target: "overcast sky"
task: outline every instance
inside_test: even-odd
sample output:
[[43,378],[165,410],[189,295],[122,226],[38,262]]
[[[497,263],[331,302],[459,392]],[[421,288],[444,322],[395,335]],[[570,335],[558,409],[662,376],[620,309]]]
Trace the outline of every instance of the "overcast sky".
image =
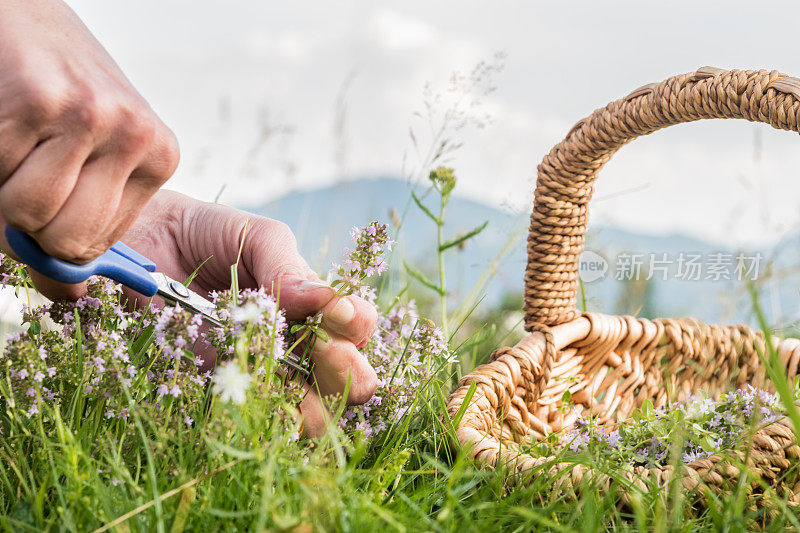
[[[579,118],[644,84],[706,65],[728,68],[768,68],[800,75],[797,35],[800,2],[734,1],[649,2],[567,1],[474,2],[263,1],[71,0],[71,4],[180,139],[182,164],[168,187],[211,201],[225,184],[220,201],[241,206],[259,204],[295,188],[307,188],[361,176],[400,175],[404,160],[415,162],[408,130],[413,125],[425,145],[425,122],[413,114],[424,108],[423,89],[427,81],[434,91],[445,90],[452,71],[465,72],[502,50],[505,69],[492,80],[498,89],[484,99],[476,112],[492,114],[494,123],[483,129],[467,127],[456,133],[465,144],[453,157],[463,195],[527,212],[538,162]],[[800,140],[797,135],[743,122],[720,121],[671,128],[625,147],[606,168],[598,183],[592,221],[652,232],[685,232],[728,245],[772,241],[798,226],[800,207]]]

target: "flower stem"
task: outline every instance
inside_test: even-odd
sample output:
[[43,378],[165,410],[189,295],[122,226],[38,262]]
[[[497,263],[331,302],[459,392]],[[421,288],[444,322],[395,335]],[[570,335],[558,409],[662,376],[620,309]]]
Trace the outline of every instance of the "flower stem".
[[449,332],[447,312],[446,291],[446,281],[444,255],[442,248],[443,240],[443,232],[445,209],[447,203],[447,199],[444,195],[440,195],[440,209],[437,224],[437,247],[438,259],[439,281],[439,293],[441,316],[441,325],[446,339],[449,338]]

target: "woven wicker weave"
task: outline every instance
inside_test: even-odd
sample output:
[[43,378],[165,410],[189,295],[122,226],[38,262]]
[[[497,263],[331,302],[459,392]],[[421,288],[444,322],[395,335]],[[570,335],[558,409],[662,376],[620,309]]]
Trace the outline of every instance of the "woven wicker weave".
[[[559,145],[553,148],[540,164],[528,242],[528,263],[525,279],[526,329],[531,333],[515,346],[496,350],[490,361],[464,377],[448,401],[448,414],[455,418],[473,381],[477,387],[455,431],[458,439],[480,463],[494,467],[502,465],[520,473],[545,465],[550,470],[569,467],[555,463],[553,457],[535,457],[521,452],[520,444],[572,426],[577,415],[564,415],[560,405],[564,392],[570,389],[572,401],[603,422],[616,422],[625,419],[649,397],[657,408],[701,390],[713,396],[745,384],[771,389],[757,350],[764,350],[764,337],[745,326],[709,326],[692,319],[647,319],[580,312],[575,309],[579,257],[587,228],[587,208],[598,171],[620,147],[635,138],[675,124],[709,118],[738,118],[767,123],[776,128],[797,131],[800,123],[800,80],[774,71],[730,71],[707,67],[645,86],[578,122]],[[788,419],[780,420],[757,432],[747,464],[767,481],[779,479],[800,455]],[[687,464],[683,484],[692,490],[701,480],[714,488],[737,475],[739,470],[717,455]],[[800,340],[774,340],[789,377],[794,379],[800,365]],[[672,468],[650,469],[638,467],[619,473],[643,488],[642,477],[666,481],[673,476]],[[570,465],[572,482],[587,471]],[[800,494],[800,486],[784,487],[795,494]]]

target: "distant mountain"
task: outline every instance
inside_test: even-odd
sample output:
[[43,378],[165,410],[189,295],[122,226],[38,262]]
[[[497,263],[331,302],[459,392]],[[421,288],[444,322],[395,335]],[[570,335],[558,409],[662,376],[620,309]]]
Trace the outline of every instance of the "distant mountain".
[[[327,272],[332,262],[341,260],[342,250],[350,245],[350,229],[357,225],[363,226],[374,219],[389,224],[397,243],[396,254],[422,270],[433,272],[436,242],[436,226],[411,201],[411,186],[402,180],[389,178],[360,179],[314,190],[294,192],[249,211],[284,221],[295,231],[301,251],[315,270]],[[488,220],[488,226],[482,233],[467,243],[463,250],[449,252],[447,268],[453,298],[457,298],[474,286],[515,234],[518,238],[497,273],[491,288],[491,295],[498,296],[504,292],[518,292],[522,284],[522,273],[524,269],[524,233],[527,216],[505,212],[494,207],[455,196],[448,206],[446,214],[445,238],[450,239],[466,232]],[[394,227],[394,220],[403,220],[399,233]],[[427,190],[418,186],[417,195],[424,195]],[[423,201],[433,200],[433,193]]]
[[[722,248],[685,235],[647,235],[614,228],[593,226],[588,235],[586,249],[599,254],[608,267],[605,277],[584,284],[588,309],[610,313],[638,313],[644,316],[693,316],[710,322],[753,323],[750,303],[744,283],[736,281],[679,279],[678,264],[683,259],[684,279],[691,256],[699,256],[702,269],[700,278],[717,277],[713,270],[724,263],[729,276],[734,277],[736,251]],[[349,230],[355,225],[362,225],[376,219],[393,227],[393,221],[402,220],[402,227],[396,236],[399,256],[433,275],[435,263],[435,226],[410,200],[411,185],[400,179],[384,177],[353,180],[318,189],[294,192],[249,211],[284,221],[295,231],[301,251],[314,268],[325,273],[333,261],[339,261],[343,249],[350,245]],[[462,249],[450,253],[446,264],[453,301],[464,297],[491,267],[502,251],[510,245],[488,287],[486,304],[496,303],[503,295],[521,293],[525,264],[525,240],[529,214],[512,213],[455,195],[448,206],[446,216],[446,239],[455,238],[488,220],[488,227]],[[769,283],[762,304],[767,316],[776,322],[785,323],[798,317],[800,276],[793,274],[777,283]],[[800,264],[800,239],[799,235],[770,250],[742,252],[750,267],[756,254],[762,254],[757,273],[763,276],[768,259],[774,262],[774,271],[785,271]],[[652,262],[656,273],[650,281],[635,282],[618,280],[633,270],[633,264],[639,262],[645,278]],[[426,188],[417,186],[417,195],[425,194]],[[667,280],[661,280],[665,266]],[[585,279],[592,279],[591,273],[584,273]]]

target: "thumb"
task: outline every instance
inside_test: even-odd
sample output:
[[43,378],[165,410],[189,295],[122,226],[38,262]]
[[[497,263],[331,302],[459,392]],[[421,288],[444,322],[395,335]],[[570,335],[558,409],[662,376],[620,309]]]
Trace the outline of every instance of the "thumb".
[[242,252],[242,263],[255,285],[264,287],[275,295],[290,320],[300,320],[321,310],[335,297],[335,290],[329,285],[323,282],[309,266],[298,250],[296,240],[289,227],[282,223],[271,219],[257,217],[251,221]]
[[335,297],[335,291],[330,285],[323,283],[314,273],[306,277],[293,274],[286,274],[279,278],[273,291],[290,320],[298,320],[317,313]]

